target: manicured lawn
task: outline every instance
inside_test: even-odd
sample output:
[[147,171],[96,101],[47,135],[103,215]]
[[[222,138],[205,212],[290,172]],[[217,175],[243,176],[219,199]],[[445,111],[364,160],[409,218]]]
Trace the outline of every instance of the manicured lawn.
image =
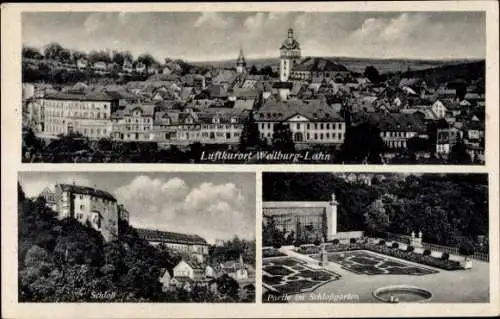
[[[333,253],[328,254],[328,259],[343,266],[347,270],[360,274],[373,275],[387,274],[398,275],[424,275],[436,273],[437,271],[428,268],[417,266],[401,261],[397,261],[366,251],[347,251],[349,252]],[[320,256],[318,255],[313,255],[312,258],[319,260]]]
[[274,289],[283,294],[294,294],[307,291],[312,291],[327,282],[340,279],[339,275],[330,271],[311,269],[302,261],[292,258],[272,258],[274,259],[263,260],[263,284]]

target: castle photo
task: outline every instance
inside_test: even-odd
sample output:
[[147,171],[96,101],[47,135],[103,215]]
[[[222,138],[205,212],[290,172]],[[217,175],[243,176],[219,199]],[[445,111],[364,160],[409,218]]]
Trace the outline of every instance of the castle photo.
[[[61,301],[72,302],[95,301],[209,302],[253,302],[255,297],[255,194],[254,176],[250,174],[176,174],[162,173],[148,174],[126,173],[57,173],[25,172],[20,174],[18,187],[20,211],[19,222],[20,267],[19,272],[19,300],[48,302]],[[66,293],[66,288],[73,286],[80,276],[88,277],[89,282],[72,293]],[[45,291],[37,285],[45,281]],[[54,280],[54,288],[46,282]]]

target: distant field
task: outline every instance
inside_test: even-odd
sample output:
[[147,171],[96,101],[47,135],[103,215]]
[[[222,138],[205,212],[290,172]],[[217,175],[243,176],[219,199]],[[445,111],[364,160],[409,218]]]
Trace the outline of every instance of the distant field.
[[[389,73],[401,71],[404,72],[409,68],[412,70],[420,70],[438,67],[440,66],[449,65],[472,62],[477,60],[468,60],[464,59],[460,60],[415,60],[393,59],[372,59],[358,58],[336,57],[326,57],[346,66],[350,70],[354,72],[363,73],[365,68],[371,65],[378,69],[380,73]],[[253,64],[258,68],[269,65],[273,65],[277,67],[279,64],[279,58],[268,58],[266,59],[248,59],[247,64],[250,68]],[[216,67],[229,68],[234,67],[235,60],[229,60],[225,61],[201,62],[191,62],[191,64],[198,65],[211,65]]]

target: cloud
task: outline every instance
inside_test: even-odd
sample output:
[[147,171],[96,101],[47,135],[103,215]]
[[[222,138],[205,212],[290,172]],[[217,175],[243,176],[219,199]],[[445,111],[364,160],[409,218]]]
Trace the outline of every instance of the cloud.
[[203,183],[197,188],[192,189],[190,193],[186,196],[185,201],[185,210],[195,210],[204,207],[209,203],[211,203],[219,201],[223,201],[235,204],[238,204],[242,201],[243,197],[240,190],[232,183],[230,183],[219,185],[215,185],[211,183]]
[[117,198],[132,214],[132,220],[140,224],[154,224],[156,220],[169,221],[177,216],[178,212],[182,207],[179,203],[187,193],[188,187],[182,179],[178,178],[174,178],[167,181],[157,178],[153,179],[147,176],[142,175],[135,178],[130,184],[119,188],[114,192]]
[[267,14],[262,12],[258,12],[257,14],[247,17],[247,18],[244,22],[244,26],[249,32],[257,31],[261,30],[264,26],[265,23],[267,19]]
[[155,228],[170,231],[188,233],[196,233],[210,241],[220,238],[229,238],[236,235],[247,238],[254,237],[255,229],[255,210],[252,205],[247,205],[241,190],[233,183],[216,184],[208,182],[204,182],[195,187],[189,187],[181,178],[172,178],[167,180],[145,176],[138,176],[129,183],[117,189],[115,193],[118,199],[131,213],[131,224],[137,227]]
[[63,13],[39,12],[22,14],[23,44],[40,47],[55,41],[66,47],[85,51],[107,49],[129,50],[136,56],[147,51],[161,61],[166,57],[179,58],[196,61],[235,59],[241,45],[249,57],[279,57],[279,46],[286,37],[287,28],[293,27],[297,38],[301,44],[303,55],[367,57],[378,58],[396,57],[405,58],[442,58],[455,57],[484,58],[486,45],[485,32],[485,14],[480,12],[349,12],[147,12],[106,12],[96,13],[81,12]]
[[221,28],[225,27],[229,24],[228,23],[221,14],[219,14],[215,12],[203,12],[195,22],[193,26],[196,28],[205,27],[212,27]]

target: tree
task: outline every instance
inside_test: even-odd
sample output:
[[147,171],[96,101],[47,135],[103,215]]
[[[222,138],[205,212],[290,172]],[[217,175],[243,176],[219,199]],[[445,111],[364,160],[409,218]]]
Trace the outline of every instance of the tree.
[[216,281],[217,289],[218,293],[222,295],[221,297],[224,299],[228,299],[229,298],[230,300],[237,301],[238,299],[239,285],[237,281],[228,275],[227,274],[223,274],[223,275],[217,278]]
[[45,49],[44,51],[44,55],[46,59],[55,60],[60,60],[62,55],[64,55],[63,52],[65,50],[60,44],[56,43],[50,43]]
[[459,247],[459,253],[462,255],[467,257],[473,255],[474,253],[474,246],[469,240],[465,240]]
[[139,56],[137,60],[140,63],[144,64],[147,74],[149,71],[150,67],[158,63],[154,58],[153,56],[148,53],[144,53]]
[[125,54],[122,52],[114,51],[112,57],[112,62],[119,66],[120,68],[123,67],[125,60]]
[[99,62],[110,63],[111,61],[111,57],[109,52],[105,51],[91,51],[88,55],[88,59],[90,64],[95,64],[93,63]]
[[364,76],[368,78],[372,83],[378,83],[380,80],[380,75],[378,70],[373,66],[368,66],[365,68],[364,75]]
[[292,133],[288,124],[284,123],[275,123],[274,128],[272,139],[272,144],[275,149],[284,152],[289,153],[293,153],[295,150],[295,145],[294,145]]
[[23,58],[34,59],[42,59],[43,57],[39,50],[37,49],[36,48],[23,46],[22,51],[22,56]]
[[72,54],[72,60],[75,62],[81,59],[87,59],[87,54],[85,52],[79,51],[73,51]]
[[257,67],[254,65],[252,65],[249,72],[250,75],[257,75],[258,73]]
[[340,157],[342,161],[349,163],[360,163],[367,162],[371,164],[377,164],[382,163],[382,155],[385,151],[385,144],[381,137],[379,128],[367,122],[354,126],[353,126],[348,129],[346,133],[344,143],[341,148]]
[[471,162],[471,158],[469,154],[467,152],[466,146],[461,139],[452,147],[449,157],[449,159],[450,163],[457,164],[470,164]]
[[253,112],[251,112],[247,120],[244,125],[240,138],[240,142],[239,147],[241,151],[245,151],[250,147],[254,147],[260,144],[261,140],[260,137],[260,133],[257,124],[254,119]]

